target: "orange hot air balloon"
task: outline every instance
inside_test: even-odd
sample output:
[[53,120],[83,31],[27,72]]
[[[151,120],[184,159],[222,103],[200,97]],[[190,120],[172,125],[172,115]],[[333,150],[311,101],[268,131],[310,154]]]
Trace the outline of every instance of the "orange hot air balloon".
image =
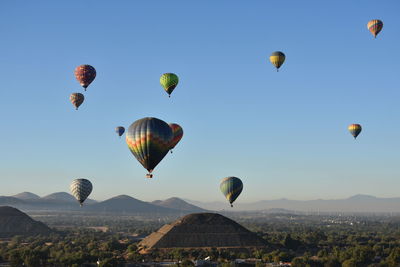
[[172,138],[170,149],[172,154],[172,149],[177,145],[182,138],[183,136],[183,130],[181,126],[177,124],[173,123],[170,123],[169,125],[173,133],[173,140]]
[[96,76],[96,72],[95,68],[89,65],[79,65],[75,70],[75,76],[78,81],[80,84],[84,89],[86,92],[86,88],[92,83]]
[[377,38],[376,37],[382,29],[383,27],[383,22],[380,20],[375,19],[370,21],[369,21],[367,25],[368,30],[373,34],[375,38]]

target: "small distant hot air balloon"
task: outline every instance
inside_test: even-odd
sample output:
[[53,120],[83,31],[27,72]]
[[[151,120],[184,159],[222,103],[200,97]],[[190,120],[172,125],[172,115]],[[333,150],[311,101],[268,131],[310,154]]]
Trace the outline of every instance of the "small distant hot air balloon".
[[86,92],[86,88],[92,83],[96,76],[96,72],[95,68],[89,65],[79,65],[75,70],[75,76],[78,81],[80,84],[84,89]]
[[173,133],[173,138],[171,142],[171,147],[170,145],[171,152],[172,154],[172,149],[177,145],[182,138],[183,136],[183,130],[181,126],[177,124],[173,123],[170,123],[169,125]]
[[115,128],[115,131],[118,135],[120,137],[124,134],[125,130],[125,128],[121,126],[119,126]]
[[176,74],[172,73],[164,73],[160,78],[160,83],[168,94],[170,98],[170,96],[171,94],[178,84],[179,80],[178,76]]
[[348,126],[348,129],[351,135],[356,139],[358,135],[359,135],[362,130],[362,128],[360,124],[352,124]]
[[220,189],[221,191],[225,196],[231,205],[231,207],[233,207],[232,203],[235,201],[242,191],[243,189],[243,184],[241,180],[239,178],[235,177],[227,177],[222,180],[222,181],[220,185]]
[[72,93],[70,96],[70,101],[74,106],[77,111],[79,107],[84,101],[84,95],[80,93]]
[[285,60],[285,54],[283,52],[277,51],[271,54],[270,58],[269,58],[271,63],[276,67],[277,71],[279,71],[279,69],[284,62]]
[[126,136],[126,142],[131,152],[149,173],[145,176],[148,178],[152,178],[152,172],[159,162],[163,159],[170,149],[173,136],[170,126],[165,122],[156,118],[148,117],[136,121],[129,126]]
[[81,207],[84,201],[85,201],[92,191],[93,187],[91,182],[89,180],[80,178],[81,179],[76,179],[71,183],[70,188],[72,194],[77,200],[80,203]]
[[383,27],[383,22],[380,20],[375,19],[368,22],[367,26],[368,30],[373,34],[376,39],[376,37],[382,29]]

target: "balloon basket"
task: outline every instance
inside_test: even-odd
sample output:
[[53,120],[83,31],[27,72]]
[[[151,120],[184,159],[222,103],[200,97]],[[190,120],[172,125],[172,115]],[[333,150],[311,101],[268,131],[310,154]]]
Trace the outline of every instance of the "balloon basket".
[[153,178],[153,175],[149,173],[150,174],[146,174],[146,178]]

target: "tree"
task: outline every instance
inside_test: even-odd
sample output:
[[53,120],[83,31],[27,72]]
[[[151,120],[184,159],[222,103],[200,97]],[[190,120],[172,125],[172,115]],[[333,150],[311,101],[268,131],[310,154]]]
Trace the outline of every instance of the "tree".
[[358,267],[357,264],[356,260],[354,259],[349,259],[347,260],[342,263],[342,267]]
[[304,267],[306,266],[306,262],[304,258],[302,257],[295,257],[297,258],[293,258],[293,260],[291,262],[291,266],[296,267]]

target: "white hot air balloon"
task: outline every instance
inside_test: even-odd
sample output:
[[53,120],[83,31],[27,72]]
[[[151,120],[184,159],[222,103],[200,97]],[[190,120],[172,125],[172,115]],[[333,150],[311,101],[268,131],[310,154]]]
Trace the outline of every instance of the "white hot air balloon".
[[93,187],[91,182],[89,180],[80,178],[81,179],[76,179],[71,183],[70,188],[71,191],[73,196],[75,197],[82,207],[83,202],[85,201],[92,191]]

